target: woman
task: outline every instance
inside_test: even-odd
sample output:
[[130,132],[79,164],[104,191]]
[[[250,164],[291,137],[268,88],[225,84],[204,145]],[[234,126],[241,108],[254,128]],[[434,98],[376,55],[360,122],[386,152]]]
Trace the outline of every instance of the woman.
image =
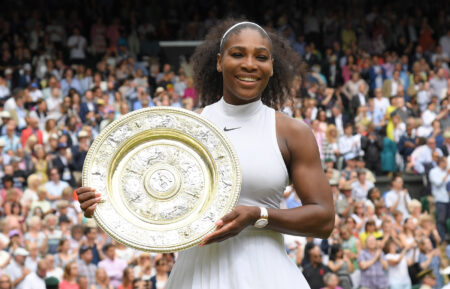
[[408,265],[412,262],[404,256],[409,249],[411,245],[406,245],[400,253],[397,253],[397,247],[394,241],[390,240],[385,244],[383,250],[385,254],[385,258],[389,266],[388,269],[388,279],[390,288],[401,289],[411,289],[411,280],[408,273]]
[[380,131],[380,137],[383,137],[383,149],[381,153],[381,169],[384,173],[388,173],[391,177],[397,171],[395,155],[396,155],[397,149],[396,145],[393,140],[386,135],[386,129],[383,127]]
[[358,234],[362,233],[366,222],[367,217],[366,216],[366,212],[364,206],[364,201],[356,201],[354,207],[354,212],[352,215],[353,220],[356,222],[356,226],[355,229]]
[[156,274],[150,278],[151,284],[152,284],[152,288],[150,289],[165,289],[168,280],[169,274],[167,261],[161,256],[160,258],[156,259],[155,264],[156,270]]
[[426,237],[422,237],[418,243],[420,252],[418,261],[422,270],[431,269],[436,277],[436,283],[435,288],[440,288],[444,285],[444,281],[440,273],[441,261],[441,252],[440,248],[433,248],[430,238]]
[[354,269],[353,265],[350,259],[350,252],[344,252],[340,244],[333,244],[330,249],[330,254],[328,264],[328,266],[333,272],[339,276],[339,286],[345,289],[352,289],[352,281],[350,275]]
[[26,207],[28,208],[30,207],[32,202],[38,200],[38,197],[37,190],[41,183],[41,180],[37,174],[31,174],[27,179],[27,186],[21,199],[21,204]]
[[0,278],[0,289],[13,289],[13,283],[10,277],[6,274],[2,274]]
[[146,253],[141,253],[138,259],[137,260],[137,266],[134,267],[134,275],[142,280],[147,281],[156,273],[152,266],[152,258],[150,254]]
[[[310,128],[298,121],[280,113],[271,108],[282,104],[292,82],[294,72],[288,67],[302,67],[296,64],[298,56],[285,41],[275,34],[269,34],[255,23],[243,22],[236,24],[228,20],[211,31],[193,56],[196,88],[205,106],[201,115],[220,127],[239,127],[227,133],[239,156],[243,180],[238,206],[216,222],[217,230],[205,237],[201,245],[179,253],[166,289],[177,288],[289,288],[308,287],[307,282],[293,262],[287,256],[280,232],[297,235],[328,238],[334,226],[334,209],[331,191],[322,168],[316,143]],[[289,175],[292,179],[295,189],[302,201],[302,206],[288,210],[278,209]],[[86,216],[91,217],[100,197],[93,188],[83,187],[76,191]],[[260,217],[267,212],[268,223]],[[255,223],[261,229],[252,229]],[[238,266],[235,260],[242,260]]]
[[58,252],[55,256],[55,267],[65,267],[65,265],[76,259],[77,253],[76,249],[72,254],[69,253],[70,247],[70,241],[67,239],[61,239],[58,246],[57,252]]
[[330,159],[334,162],[336,162],[338,155],[339,157],[339,152],[337,140],[338,134],[336,126],[332,124],[329,124],[326,130],[325,137],[322,144],[322,151],[324,160]]
[[33,154],[31,161],[32,159],[31,171],[32,171],[40,177],[41,184],[45,184],[48,180],[48,176],[47,174],[49,165],[50,157],[46,155],[45,147],[42,145],[36,145],[34,148],[34,156]]
[[106,273],[105,269],[101,268],[98,268],[96,274],[95,273],[96,278],[96,282],[95,285],[92,286],[91,289],[113,289],[113,287],[110,283],[108,275]]
[[77,262],[73,261],[68,263],[64,266],[64,272],[63,277],[60,283],[59,284],[59,289],[79,289],[79,287],[76,281],[78,274],[78,267]]
[[123,274],[122,283],[123,284],[119,285],[118,289],[133,289],[132,282],[133,284],[134,276],[134,271],[132,267],[128,267],[124,269]]
[[39,250],[41,254],[45,253],[45,241],[46,237],[44,233],[42,231],[42,223],[41,218],[37,216],[34,216],[27,220],[28,226],[28,231],[25,233],[24,238],[26,247],[28,247],[33,243],[37,245]]
[[368,236],[375,236],[375,238],[379,238],[383,237],[383,233],[377,230],[375,221],[373,220],[367,220],[364,227],[365,227],[365,231],[364,232],[360,234],[360,240],[362,245],[365,246],[365,242]]
[[369,189],[367,199],[364,204],[366,208],[370,206],[371,207],[374,209],[375,209],[375,205],[380,199],[381,201],[381,195],[379,189],[376,187],[372,187],[374,188]]

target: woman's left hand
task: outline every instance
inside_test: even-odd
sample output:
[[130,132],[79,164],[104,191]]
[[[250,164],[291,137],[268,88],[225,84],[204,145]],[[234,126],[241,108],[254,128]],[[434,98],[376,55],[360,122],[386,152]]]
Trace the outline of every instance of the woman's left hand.
[[220,242],[225,240],[238,234],[245,228],[249,225],[253,225],[260,216],[260,210],[258,207],[248,206],[237,206],[234,210],[229,213],[216,222],[217,227],[215,231],[207,235],[199,246],[203,246],[215,242]]

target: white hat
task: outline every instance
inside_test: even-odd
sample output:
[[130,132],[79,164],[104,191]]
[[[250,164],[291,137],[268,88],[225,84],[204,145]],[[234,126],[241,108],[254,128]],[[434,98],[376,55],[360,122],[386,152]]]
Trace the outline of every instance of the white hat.
[[11,115],[9,111],[1,111],[0,114],[0,118],[11,118]]
[[78,138],[88,137],[89,135],[87,134],[89,133],[83,130],[81,130],[78,134]]
[[14,71],[10,68],[7,68],[4,73],[6,75],[14,73],[12,72]]
[[5,143],[4,139],[1,139],[0,137],[0,147],[5,147]]
[[27,256],[29,255],[28,251],[23,248],[19,247],[20,248],[15,249],[14,254],[14,256]]
[[27,63],[26,63],[23,68],[25,69],[23,70],[31,70],[32,69],[31,64]]
[[445,268],[440,270],[440,274],[445,275],[450,275],[450,266],[449,266]]

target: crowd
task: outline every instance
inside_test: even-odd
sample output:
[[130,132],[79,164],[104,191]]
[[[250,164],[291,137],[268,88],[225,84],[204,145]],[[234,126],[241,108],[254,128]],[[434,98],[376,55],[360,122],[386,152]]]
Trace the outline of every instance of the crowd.
[[[336,204],[336,227],[327,240],[285,236],[286,250],[313,288],[443,288],[450,272],[448,268],[450,223],[449,180],[450,119],[448,113],[450,97],[449,59],[450,55],[450,20],[447,12],[438,5],[421,3],[423,9],[415,9],[400,1],[382,6],[364,6],[365,1],[345,1],[342,7],[322,5],[327,8],[284,9],[275,7],[268,1],[261,1],[260,16],[253,15],[265,28],[283,34],[309,67],[307,74],[298,76],[288,102],[280,104],[279,110],[310,125],[315,137]],[[91,143],[106,126],[130,111],[153,106],[174,106],[193,110],[203,105],[194,85],[192,64],[189,57],[182,57],[177,66],[171,65],[159,46],[159,40],[198,40],[222,17],[238,16],[247,9],[230,0],[223,11],[199,1],[199,10],[186,9],[177,1],[146,5],[141,1],[132,1],[128,4],[115,1],[78,1],[68,10],[55,1],[45,1],[55,9],[31,8],[17,1],[6,4],[0,19],[0,269],[0,288],[163,288],[176,258],[176,254],[147,254],[124,246],[112,240],[90,220],[84,218],[72,190],[79,186],[83,163]],[[423,195],[413,197],[405,188],[402,178],[407,175],[423,176]],[[283,207],[289,208],[301,205],[293,187],[287,187]],[[392,179],[389,191],[380,191],[376,179],[387,175]]]

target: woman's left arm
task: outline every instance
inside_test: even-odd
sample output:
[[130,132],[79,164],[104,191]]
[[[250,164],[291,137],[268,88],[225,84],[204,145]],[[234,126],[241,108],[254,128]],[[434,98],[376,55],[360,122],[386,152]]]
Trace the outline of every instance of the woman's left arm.
[[277,120],[277,129],[279,137],[278,141],[283,155],[287,164],[294,187],[302,203],[301,207],[286,210],[276,209],[268,209],[269,215],[269,223],[267,228],[280,232],[295,235],[299,235],[311,237],[328,238],[334,227],[335,208],[334,208],[331,190],[321,164],[318,147],[314,136],[310,128],[305,124],[284,116],[278,115]]
[[[317,144],[314,136],[310,128],[302,122],[277,113],[277,132],[279,145],[290,174],[295,189],[302,203],[301,207],[289,209],[268,209],[269,222],[266,228],[283,233],[310,237],[327,238],[333,230],[335,213],[330,186],[322,168]],[[251,206],[239,206],[216,222],[217,230],[206,236],[200,246],[225,240],[236,235],[246,227],[255,223],[260,217],[260,208]]]

